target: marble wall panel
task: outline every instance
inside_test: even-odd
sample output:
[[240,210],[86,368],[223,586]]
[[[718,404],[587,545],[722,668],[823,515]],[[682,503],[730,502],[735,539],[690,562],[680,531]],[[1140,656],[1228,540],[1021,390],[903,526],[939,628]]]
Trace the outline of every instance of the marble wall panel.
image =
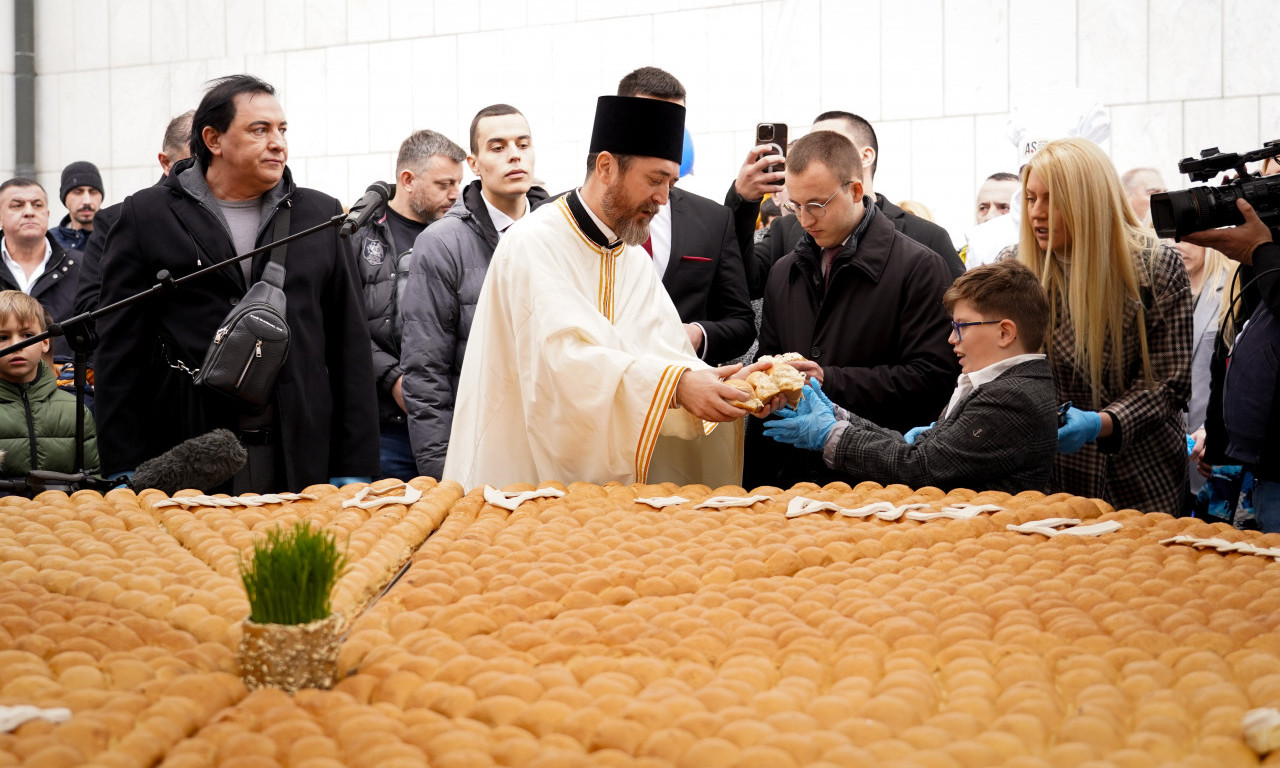
[[1039,0],[1009,0],[1009,51],[1010,105],[1011,109],[1026,98],[1064,88],[1075,88],[1077,84],[1077,11],[1075,0],[1058,0],[1054,2],[1043,2]]
[[1259,131],[1259,99],[1255,97],[1232,98],[1184,102],[1182,151],[1179,156],[1199,156],[1201,149],[1215,146],[1225,152],[1243,152],[1256,149],[1261,145]]
[[881,118],[896,120],[908,118],[941,116],[944,110],[943,85],[943,69],[944,57],[942,0],[898,0],[881,5]]
[[1107,104],[1145,101],[1147,97],[1147,0],[1078,0],[1078,67],[1080,87],[1099,94]]
[[[257,54],[267,51],[267,23],[284,24],[287,14],[274,12],[276,8],[288,4],[272,2],[265,7],[255,0],[226,0],[226,19],[225,26],[226,52],[227,56]],[[273,50],[279,51],[288,48],[289,35],[303,32],[294,26],[287,30],[272,29]],[[294,3],[299,9],[303,6]]]
[[880,3],[873,0],[823,0],[820,9],[821,28],[820,35],[821,56],[819,62],[820,103],[814,114],[802,116],[808,122],[824,111],[837,110],[853,112],[873,122],[881,117],[881,80]]
[[1271,0],[1223,0],[1223,96],[1235,96],[1253,94],[1280,94],[1280,49],[1276,44],[1276,32],[1280,24],[1280,8]]
[[1009,84],[1008,0],[946,0],[944,7],[944,104],[947,115],[1002,112],[1007,111]]
[[227,21],[228,7],[225,0],[186,0],[187,28],[187,58],[197,60],[222,57],[228,55],[227,44]]
[[1149,4],[1149,99],[1153,101],[1193,98],[1214,98],[1222,96],[1222,45],[1222,0],[1164,0]]
[[347,40],[348,14],[348,0],[304,0],[303,16],[293,18],[290,23],[299,24],[304,27],[307,48],[313,48],[345,44]]
[[154,63],[179,62],[190,57],[188,42],[189,30],[188,8],[185,2],[163,2],[163,0],[151,0],[151,18],[150,61]]
[[[113,68],[134,66],[149,63],[151,26],[149,0],[109,0],[107,23],[90,31],[91,35],[106,35],[109,41],[109,58],[95,62],[85,62],[90,67],[100,67],[107,63]],[[87,31],[77,28],[77,40]],[[77,4],[77,11],[83,6]]]
[[[908,197],[927,206],[932,212],[937,223],[947,230],[957,244],[964,243],[964,232],[972,222],[972,202],[974,193],[970,181],[974,176],[974,122],[972,117],[965,116],[911,121],[911,187]],[[895,202],[908,195],[898,195]]]
[[1110,145],[1110,156],[1120,175],[1135,167],[1150,167],[1158,170],[1168,189],[1181,189],[1187,180],[1177,172],[1177,163],[1186,154],[1183,148],[1182,104],[1178,101],[1146,104],[1117,106],[1111,108],[1112,130]]

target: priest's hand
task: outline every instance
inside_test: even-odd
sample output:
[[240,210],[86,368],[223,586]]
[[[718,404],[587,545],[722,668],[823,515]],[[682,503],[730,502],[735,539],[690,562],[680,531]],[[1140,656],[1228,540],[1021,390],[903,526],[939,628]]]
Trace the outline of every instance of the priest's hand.
[[742,417],[747,411],[733,405],[731,401],[744,401],[748,399],[746,394],[726,384],[722,380],[738,372],[742,368],[738,363],[714,369],[696,370],[687,370],[681,375],[676,392],[676,401],[679,406],[703,421],[718,422],[731,421]]
[[[784,395],[779,394],[769,401],[765,402],[763,410],[756,412],[755,416],[762,419],[787,406],[788,402]],[[749,375],[759,371],[767,372],[773,365],[773,361],[759,361],[741,369],[729,378],[746,380]]]
[[772,164],[780,164],[785,161],[776,144],[762,144],[752,148],[742,166],[733,186],[735,190],[745,201],[760,202],[765,194],[776,194],[781,191],[785,176],[784,172],[767,172],[767,167]]

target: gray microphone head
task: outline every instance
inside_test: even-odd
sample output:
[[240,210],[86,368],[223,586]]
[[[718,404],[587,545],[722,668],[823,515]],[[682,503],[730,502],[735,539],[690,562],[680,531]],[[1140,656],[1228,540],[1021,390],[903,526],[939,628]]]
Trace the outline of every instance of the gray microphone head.
[[378,194],[384,204],[395,197],[396,189],[396,185],[381,181],[375,181],[367,188],[366,192],[374,192]]
[[247,461],[247,452],[236,436],[227,429],[218,429],[204,435],[188,439],[157,457],[140,463],[129,481],[129,487],[136,491],[154,487],[169,496],[181,489],[191,488],[206,491],[230,480]]

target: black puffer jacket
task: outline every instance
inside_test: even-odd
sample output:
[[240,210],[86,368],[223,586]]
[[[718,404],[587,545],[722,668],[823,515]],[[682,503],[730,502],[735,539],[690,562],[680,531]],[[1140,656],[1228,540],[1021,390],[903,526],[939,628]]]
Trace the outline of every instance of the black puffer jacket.
[[392,389],[402,373],[400,362],[402,321],[399,315],[399,297],[407,270],[410,251],[397,254],[388,219],[385,212],[351,235],[349,243],[360,276],[363,300],[370,334],[374,377],[377,388],[379,420],[384,424],[405,422],[405,414],[394,400]]
[[[419,473],[439,479],[442,473],[450,433],[457,386],[477,301],[498,239],[477,179],[468,185],[448,213],[420,234],[414,246],[401,309],[404,322],[402,358],[404,373],[403,392],[409,416],[409,433]],[[533,186],[527,194],[529,210],[549,197],[543,188]]]

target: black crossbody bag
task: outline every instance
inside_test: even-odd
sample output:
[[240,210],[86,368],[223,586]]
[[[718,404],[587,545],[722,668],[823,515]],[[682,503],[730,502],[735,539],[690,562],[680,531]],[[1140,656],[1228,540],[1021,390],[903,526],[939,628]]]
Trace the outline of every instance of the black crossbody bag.
[[[284,289],[286,244],[272,248],[269,262],[265,266],[262,278],[251,286],[243,298],[221,323],[194,380],[197,385],[202,385],[247,403],[260,406],[267,402],[289,351],[290,333],[286,318],[286,300]],[[288,234],[290,208],[286,205],[277,213],[272,240],[279,240]]]

